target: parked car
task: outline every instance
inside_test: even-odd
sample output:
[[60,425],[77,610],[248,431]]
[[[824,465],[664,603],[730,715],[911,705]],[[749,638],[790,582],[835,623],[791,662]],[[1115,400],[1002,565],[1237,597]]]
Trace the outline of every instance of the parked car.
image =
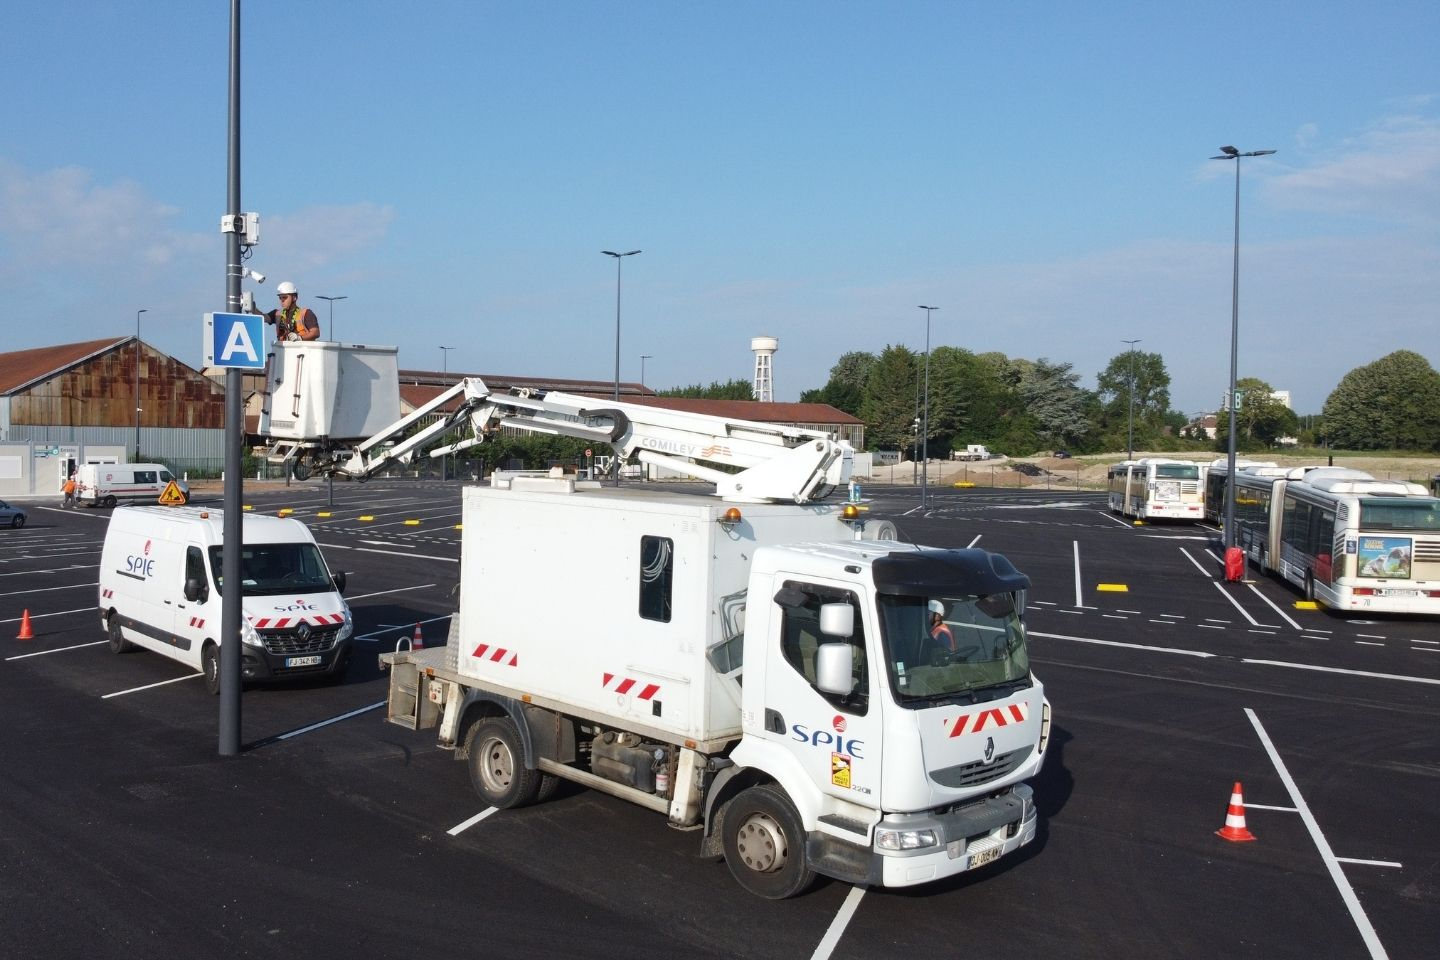
[[0,499],[0,526],[7,526],[15,528],[23,527],[27,519],[27,515],[23,509],[11,505]]
[[1067,451],[1062,449],[1054,451],[1053,456],[1057,459],[1069,459],[1073,456]]

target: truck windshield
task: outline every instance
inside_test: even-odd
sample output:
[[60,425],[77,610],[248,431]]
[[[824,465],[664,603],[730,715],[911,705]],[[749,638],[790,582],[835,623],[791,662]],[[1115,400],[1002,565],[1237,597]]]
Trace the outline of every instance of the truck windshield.
[[[245,544],[242,550],[241,575],[245,595],[263,595],[324,592],[334,589],[331,579],[317,546],[307,543],[277,543],[273,544]],[[210,547],[210,560],[217,591],[223,588],[223,547]]]
[[915,708],[949,702],[973,702],[1005,696],[1018,685],[1028,685],[1030,669],[1025,635],[1013,595],[1007,593],[980,597],[879,595],[879,609],[890,687],[899,705]]

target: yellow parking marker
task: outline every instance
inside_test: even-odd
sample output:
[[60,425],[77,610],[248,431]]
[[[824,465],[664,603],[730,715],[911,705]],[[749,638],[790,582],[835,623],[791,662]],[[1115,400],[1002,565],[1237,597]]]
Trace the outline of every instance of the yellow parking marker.
[[1302,600],[1297,600],[1293,605],[1295,609],[1304,610],[1317,610],[1321,607],[1316,601]]
[[1101,592],[1128,592],[1128,585],[1124,584],[1116,584],[1102,583],[1097,585],[1097,590]]
[[327,518],[332,515],[330,511],[320,511],[315,515],[320,518]]
[[293,508],[281,508],[278,512],[278,516],[283,517],[290,516],[293,512]]
[[374,515],[363,515],[357,518],[362,522],[370,522],[374,520]]
[[1140,519],[1137,519],[1131,522],[1133,526],[1141,526],[1145,525],[1144,521]]
[[454,529],[459,530],[463,530],[463,524],[456,524],[455,526],[454,524]]
[[249,511],[253,510],[253,506],[249,504],[242,505],[242,510]]
[[975,487],[975,483],[970,481],[956,481],[952,486],[956,488],[971,488]]
[[420,525],[421,520],[415,519],[406,519],[403,523],[408,526],[416,526]]

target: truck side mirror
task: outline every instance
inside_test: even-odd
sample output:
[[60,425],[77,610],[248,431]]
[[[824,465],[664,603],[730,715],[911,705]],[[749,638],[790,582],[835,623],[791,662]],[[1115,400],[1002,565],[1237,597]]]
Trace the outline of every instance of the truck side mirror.
[[976,602],[977,608],[987,616],[993,619],[1003,619],[1015,612],[1016,608],[1014,600],[1010,594],[993,594],[979,598]]
[[335,571],[331,577],[337,591],[343,594],[346,588],[347,580],[347,574],[343,571]]
[[185,581],[184,588],[184,596],[188,602],[195,602],[207,599],[206,595],[208,592],[205,587],[204,581],[196,578],[190,578]]
[[829,642],[820,644],[816,653],[816,687],[823,693],[841,696],[849,695],[854,688],[853,662],[853,654],[851,646],[847,643]]
[[850,638],[854,632],[854,608],[848,603],[836,602],[823,604],[820,608],[819,626],[822,633],[831,637]]

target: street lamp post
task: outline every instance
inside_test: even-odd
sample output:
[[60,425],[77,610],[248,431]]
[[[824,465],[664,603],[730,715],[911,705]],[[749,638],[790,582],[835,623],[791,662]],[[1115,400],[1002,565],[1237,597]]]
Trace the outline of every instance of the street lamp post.
[[[614,381],[613,398],[617,403],[619,399],[620,369],[621,322],[621,266],[623,258],[641,253],[639,249],[621,253],[605,250],[601,253],[615,259],[617,271],[616,286],[616,315],[615,338]],[[616,451],[615,473],[614,482],[617,487],[620,483],[620,463],[618,451]]]
[[1233,160],[1235,165],[1234,226],[1232,286],[1232,314],[1228,398],[1227,478],[1223,536],[1226,549],[1236,546],[1235,527],[1235,477],[1237,448],[1236,397],[1238,353],[1238,292],[1240,213],[1240,159],[1270,155],[1276,150],[1265,150],[1242,152],[1233,146],[1222,146],[1220,155],[1209,158],[1213,160]]
[[645,361],[654,357],[652,355],[640,355],[641,367],[640,383],[643,388],[645,384]]
[[139,462],[140,456],[140,425],[141,417],[140,388],[141,349],[140,340],[140,315],[148,311],[148,309],[139,309],[136,314],[135,374],[134,379],[135,427],[135,437],[134,462]]
[[334,317],[333,310],[335,301],[347,299],[347,296],[333,296],[317,295],[317,299],[326,300],[329,304],[329,312],[328,323],[330,332],[329,337],[332,340],[339,340],[335,333],[333,318]]
[[919,309],[926,311],[926,339],[924,373],[924,398],[921,423],[922,466],[921,477],[921,504],[922,508],[926,505],[928,489],[928,412],[929,400],[928,391],[929,381],[931,313],[939,307],[919,305]]
[[1133,459],[1133,414],[1135,390],[1134,357],[1134,345],[1143,341],[1139,338],[1131,340],[1123,340],[1129,347],[1129,407],[1127,445],[1127,460]]
[[452,346],[439,346],[439,348],[442,352],[442,373],[448,373],[448,352],[456,348]]

